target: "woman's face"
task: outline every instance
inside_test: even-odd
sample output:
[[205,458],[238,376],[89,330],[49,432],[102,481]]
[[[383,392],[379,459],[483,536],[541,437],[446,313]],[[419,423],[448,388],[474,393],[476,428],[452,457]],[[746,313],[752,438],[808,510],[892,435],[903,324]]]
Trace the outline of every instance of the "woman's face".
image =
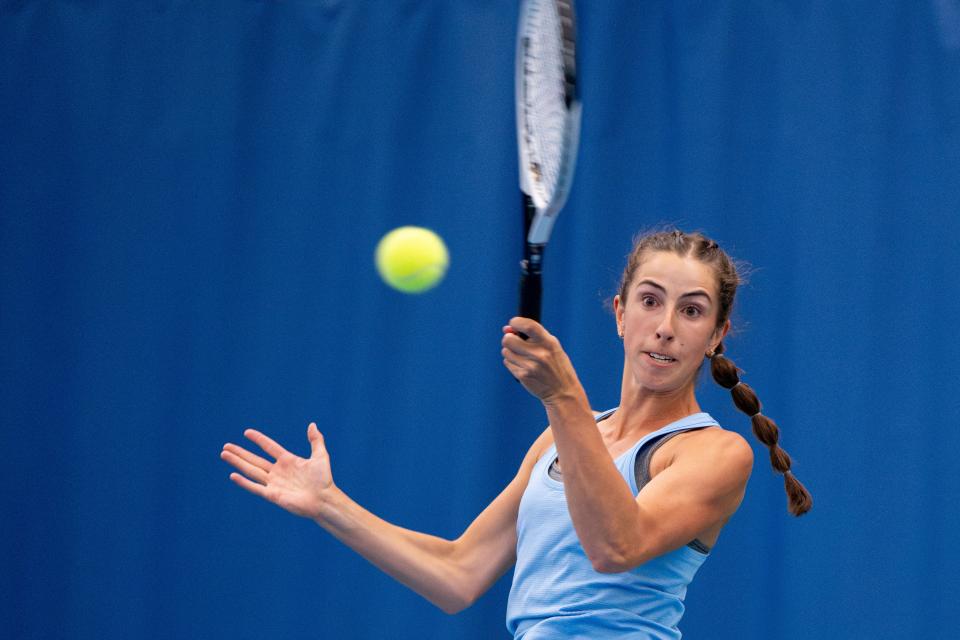
[[618,328],[623,335],[625,355],[635,381],[639,386],[656,391],[672,391],[691,383],[707,352],[714,350],[729,328],[729,321],[716,330],[718,307],[716,279],[710,267],[692,257],[683,257],[671,252],[657,251],[649,254],[637,270],[627,290],[626,304],[617,296],[614,301]]

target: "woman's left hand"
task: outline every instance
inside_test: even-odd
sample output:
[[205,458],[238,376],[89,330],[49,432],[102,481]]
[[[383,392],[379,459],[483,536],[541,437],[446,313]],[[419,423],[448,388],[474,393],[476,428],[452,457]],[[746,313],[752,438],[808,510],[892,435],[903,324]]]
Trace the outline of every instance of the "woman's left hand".
[[[571,362],[556,337],[549,333],[540,323],[528,318],[514,317],[502,328],[504,335],[501,342],[504,367],[531,393],[539,398],[545,405],[565,397],[573,397],[584,393]],[[523,339],[517,333],[524,333],[529,338]]]

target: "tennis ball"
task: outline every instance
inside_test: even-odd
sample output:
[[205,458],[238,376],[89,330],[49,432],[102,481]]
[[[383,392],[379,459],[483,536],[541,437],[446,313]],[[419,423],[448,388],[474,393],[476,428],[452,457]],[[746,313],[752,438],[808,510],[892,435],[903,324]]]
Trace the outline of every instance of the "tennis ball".
[[384,281],[393,288],[406,293],[422,293],[437,285],[445,275],[449,262],[448,251],[442,239],[434,232],[427,228],[412,226],[403,226],[386,233],[377,244],[375,252],[375,262],[377,270]]

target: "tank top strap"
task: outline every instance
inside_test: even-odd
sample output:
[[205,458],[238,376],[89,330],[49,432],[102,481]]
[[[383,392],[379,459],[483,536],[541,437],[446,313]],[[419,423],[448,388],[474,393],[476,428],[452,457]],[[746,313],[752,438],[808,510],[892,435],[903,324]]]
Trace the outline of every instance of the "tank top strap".
[[[557,452],[555,441],[541,456],[540,461],[547,460],[553,460],[556,456],[556,450]],[[599,422],[608,417],[618,408],[616,407],[609,409],[595,414],[595,421]]]
[[682,418],[646,435],[631,447],[629,458],[632,460],[636,452],[648,442],[670,433],[695,429],[711,426],[720,426],[718,422],[707,413],[703,412],[699,412]]
[[595,415],[595,419],[597,422],[601,421],[605,419],[615,412],[618,407],[614,407],[605,411],[600,412]]
[[[683,431],[719,425],[708,413],[700,412],[685,417],[671,423],[643,437],[629,449],[618,457],[619,465],[625,469],[631,469],[637,453],[647,442],[673,432]],[[541,456],[535,467],[545,463],[548,467],[556,461],[557,452],[555,441]],[[615,407],[594,415],[597,422],[610,416],[619,407]]]

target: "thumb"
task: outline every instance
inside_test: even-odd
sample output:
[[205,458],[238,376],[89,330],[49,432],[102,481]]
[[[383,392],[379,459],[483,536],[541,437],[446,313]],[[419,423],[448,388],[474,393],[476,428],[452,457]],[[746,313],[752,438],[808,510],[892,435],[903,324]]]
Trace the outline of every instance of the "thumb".
[[307,436],[311,444],[312,456],[316,455],[324,450],[324,438],[317,428],[316,423],[311,422],[308,427]]

